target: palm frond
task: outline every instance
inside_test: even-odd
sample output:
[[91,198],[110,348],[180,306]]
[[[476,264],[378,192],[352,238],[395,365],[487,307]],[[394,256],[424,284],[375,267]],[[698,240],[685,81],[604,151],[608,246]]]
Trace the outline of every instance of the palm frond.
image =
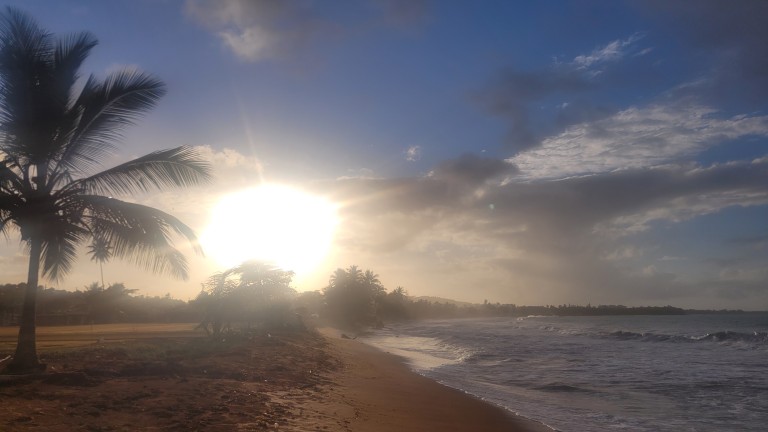
[[211,180],[210,165],[198,157],[198,153],[194,149],[187,147],[179,147],[173,149],[157,151],[72,183],[72,187],[82,187],[87,193],[111,195],[117,195],[132,194],[171,187],[181,187],[197,185],[205,183]]
[[22,186],[21,180],[18,173],[6,164],[4,163],[0,163],[0,192],[6,193],[10,193],[13,191],[18,191]]
[[2,81],[0,88],[0,128],[4,136],[1,144],[4,151],[18,158],[24,158],[36,161],[43,160],[51,154],[46,140],[41,137],[51,136],[56,124],[51,120],[60,105],[50,99],[54,84],[51,79],[52,73],[52,35],[39,27],[35,20],[14,8],[7,7],[0,17],[0,74]]
[[188,269],[184,256],[175,248],[171,238],[172,234],[180,235],[186,238],[198,253],[202,253],[193,230],[173,216],[154,208],[96,195],[85,195],[76,197],[88,208],[87,225],[110,244],[113,256],[125,259],[153,272],[161,274],[166,274],[183,279],[188,278]]
[[87,234],[87,231],[63,218],[54,220],[50,220],[46,225],[43,239],[41,261],[42,259],[42,274],[51,281],[60,281],[71,269],[78,257],[77,250],[78,245],[83,242]]
[[89,32],[81,32],[61,39],[57,42],[53,55],[53,65],[57,82],[58,98],[69,101],[70,97],[70,92],[76,83],[79,77],[78,71],[92,50],[98,43],[95,37]]
[[0,58],[0,67],[5,71],[11,71],[18,68],[19,63],[23,64],[31,60],[34,62],[47,52],[50,47],[51,39],[51,34],[40,27],[36,20],[19,9],[7,5],[0,15],[0,44],[3,48]]
[[9,235],[9,231],[13,230],[15,226],[12,220],[12,215],[9,211],[4,209],[0,209],[0,232],[8,241]]
[[[58,39],[52,55],[52,77],[55,83],[51,100],[59,103],[58,123],[55,135],[51,137],[51,142],[55,146],[57,154],[53,161],[61,160],[69,150],[72,139],[76,132],[82,116],[83,108],[75,106],[72,92],[73,92],[79,78],[79,70],[91,51],[98,43],[95,37],[86,31]],[[85,161],[90,164],[97,161]]]
[[140,116],[153,107],[165,93],[165,85],[159,80],[148,74],[135,70],[123,70],[109,76],[105,81],[101,82],[91,75],[71,109],[72,121],[76,125],[66,146],[66,150],[61,156],[59,164],[66,169],[81,172],[84,167],[89,168],[103,159],[114,147],[114,143],[122,138],[121,133],[125,126],[133,124]]

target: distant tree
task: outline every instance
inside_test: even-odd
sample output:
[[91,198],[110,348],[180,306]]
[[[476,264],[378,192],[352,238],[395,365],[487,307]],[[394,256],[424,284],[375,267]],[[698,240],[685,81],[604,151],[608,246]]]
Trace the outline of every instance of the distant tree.
[[88,253],[91,257],[91,260],[99,263],[102,289],[105,288],[103,268],[103,263],[108,261],[111,257],[111,248],[108,242],[104,239],[97,236],[88,247]]
[[367,325],[375,323],[377,319],[376,308],[377,297],[385,291],[376,274],[369,270],[363,273],[355,264],[345,270],[340,268],[334,271],[329,279],[329,284],[324,290],[326,305],[326,311],[329,318],[340,324],[352,326]]
[[98,42],[90,33],[81,33],[57,39],[24,13],[9,7],[0,14],[0,232],[18,229],[29,254],[28,280],[21,315],[18,342],[12,362],[5,368],[9,373],[41,370],[36,351],[35,317],[39,275],[59,281],[74,265],[80,245],[97,236],[105,240],[115,256],[128,259],[150,270],[183,278],[188,274],[184,256],[173,247],[170,234],[179,233],[195,244],[196,238],[192,230],[173,216],[153,208],[112,198],[118,196],[199,184],[209,179],[209,169],[191,149],[181,148],[155,152],[95,174],[94,169],[111,154],[123,128],[152,107],[165,92],[163,82],[132,69],[115,72],[102,81],[92,76],[81,82],[78,70]]
[[18,284],[5,284],[0,287],[0,325],[7,325],[14,324],[22,305],[23,295],[26,289],[26,283],[20,283]]
[[203,285],[203,290],[195,300],[203,309],[204,317],[200,325],[210,336],[217,337],[224,333],[238,329],[235,325],[250,327],[255,324],[265,327],[283,326],[290,323],[290,301],[297,292],[290,286],[294,273],[269,264],[257,261],[249,261],[213,276]]
[[389,293],[381,297],[380,301],[379,312],[383,320],[401,320],[409,317],[408,306],[410,302],[407,292],[403,287],[399,286]]

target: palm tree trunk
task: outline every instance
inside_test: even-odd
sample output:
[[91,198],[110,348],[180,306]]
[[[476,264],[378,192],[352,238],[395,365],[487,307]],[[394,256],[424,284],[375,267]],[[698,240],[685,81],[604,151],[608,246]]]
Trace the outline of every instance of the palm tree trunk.
[[103,273],[103,263],[101,262],[99,262],[100,266],[101,279],[102,283],[102,290],[105,290],[104,278]]
[[23,373],[38,372],[45,369],[45,365],[39,362],[36,350],[36,300],[38,288],[40,259],[42,246],[42,240],[33,236],[30,242],[30,256],[28,278],[22,309],[18,341],[15,355],[5,370],[10,373]]

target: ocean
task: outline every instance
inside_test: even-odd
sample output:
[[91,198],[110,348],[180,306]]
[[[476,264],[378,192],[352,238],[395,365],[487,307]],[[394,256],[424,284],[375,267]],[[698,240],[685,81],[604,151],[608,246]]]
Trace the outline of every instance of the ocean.
[[768,313],[754,314],[657,316],[554,317],[496,318],[421,321],[391,325],[365,337],[363,341],[403,357],[416,372],[563,432],[622,431],[764,431],[768,422]]

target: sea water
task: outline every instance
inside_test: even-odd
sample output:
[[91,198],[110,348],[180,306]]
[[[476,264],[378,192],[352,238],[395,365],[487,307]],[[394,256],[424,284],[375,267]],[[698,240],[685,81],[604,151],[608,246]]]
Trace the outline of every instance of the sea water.
[[563,432],[625,431],[765,431],[768,424],[768,313],[726,315],[555,317],[499,318],[420,321],[389,326],[365,338],[366,342],[406,359],[415,371],[446,385],[464,391]]

